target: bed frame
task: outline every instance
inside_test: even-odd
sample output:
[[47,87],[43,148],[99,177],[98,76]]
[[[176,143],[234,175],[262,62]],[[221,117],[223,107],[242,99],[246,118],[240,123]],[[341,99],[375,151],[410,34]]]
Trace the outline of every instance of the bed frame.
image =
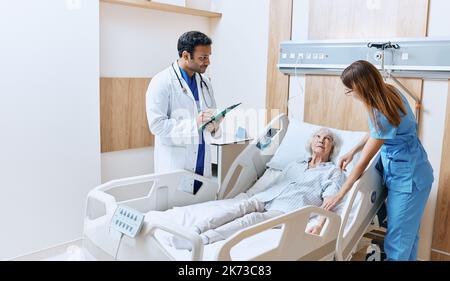
[[[251,187],[264,172],[266,163],[269,161],[284,137],[288,126],[288,118],[283,114],[274,119],[266,128],[264,136],[270,136],[270,144],[263,149],[257,143],[248,145],[232,164],[220,188],[217,182],[184,170],[161,174],[153,174],[110,181],[97,187],[88,194],[84,226],[83,247],[92,256],[100,260],[113,260],[117,254],[118,260],[175,260],[174,256],[168,252],[155,235],[156,230],[163,230],[191,241],[193,246],[189,260],[198,261],[203,259],[204,246],[199,235],[185,228],[167,221],[151,220],[145,217],[142,230],[134,239],[124,236],[118,250],[120,234],[108,226],[118,205],[126,205],[145,214],[151,210],[164,211],[176,206],[184,206],[219,199],[231,198]],[[356,249],[357,245],[386,197],[386,192],[381,183],[381,178],[375,167],[378,158],[376,156],[360,179],[355,183],[346,201],[342,217],[314,206],[308,206],[244,229],[229,238],[220,246],[215,254],[215,260],[233,260],[232,249],[244,240],[252,239],[267,230],[280,226],[280,240],[274,248],[253,255],[247,260],[349,260]],[[314,235],[305,232],[310,217],[317,214],[327,217],[327,221],[320,235]],[[178,190],[180,183],[188,178],[203,182],[202,188],[194,195]],[[359,208],[354,217],[350,216],[352,208]]]

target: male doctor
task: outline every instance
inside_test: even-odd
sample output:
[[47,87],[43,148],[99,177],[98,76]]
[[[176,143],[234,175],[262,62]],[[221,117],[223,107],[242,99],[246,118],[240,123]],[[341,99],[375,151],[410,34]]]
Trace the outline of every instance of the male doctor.
[[[212,86],[208,78],[203,75],[210,63],[211,48],[212,40],[203,33],[195,31],[183,33],[178,41],[178,47],[179,59],[154,77],[150,83],[146,95],[146,102],[147,116],[150,130],[155,136],[154,164],[156,173],[170,172],[179,169],[184,169],[206,177],[211,177],[211,170],[210,149],[205,143],[209,143],[211,136],[217,139],[220,135],[220,126],[221,119],[210,123],[204,130],[200,130],[201,125],[210,120],[216,107]],[[201,187],[201,182],[190,179],[183,179],[180,189],[186,192],[195,194]]]

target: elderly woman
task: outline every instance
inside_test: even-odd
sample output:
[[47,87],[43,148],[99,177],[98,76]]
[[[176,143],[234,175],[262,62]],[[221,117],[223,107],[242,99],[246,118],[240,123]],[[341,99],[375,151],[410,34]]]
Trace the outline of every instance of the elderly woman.
[[[331,197],[337,193],[345,180],[345,174],[330,160],[338,154],[340,143],[339,139],[332,131],[322,128],[312,135],[306,147],[311,157],[297,160],[287,166],[278,177],[271,182],[266,190],[252,195],[251,188],[247,193],[247,198],[233,203],[230,207],[217,209],[205,220],[197,223],[192,229],[201,236],[204,245],[226,239],[241,229],[295,210],[308,205],[321,206],[325,198]],[[188,241],[181,238],[174,237],[172,243],[177,248],[190,249],[191,245]],[[326,219],[320,217],[318,225],[306,231],[315,234],[319,234]]]

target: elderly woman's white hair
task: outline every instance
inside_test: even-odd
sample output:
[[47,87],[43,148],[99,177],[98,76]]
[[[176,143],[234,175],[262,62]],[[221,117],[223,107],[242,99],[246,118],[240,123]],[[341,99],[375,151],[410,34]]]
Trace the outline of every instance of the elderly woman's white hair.
[[309,154],[312,155],[312,152],[311,145],[314,138],[318,133],[322,132],[331,137],[332,139],[332,148],[330,154],[330,161],[334,161],[337,159],[335,159],[339,154],[342,145],[342,141],[339,135],[335,133],[331,130],[327,128],[321,128],[317,130],[310,136],[310,137],[306,144],[306,149]]

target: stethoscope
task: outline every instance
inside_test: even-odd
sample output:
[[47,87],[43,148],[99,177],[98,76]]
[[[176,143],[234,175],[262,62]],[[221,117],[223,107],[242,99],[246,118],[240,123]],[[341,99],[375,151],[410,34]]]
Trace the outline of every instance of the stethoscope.
[[[198,74],[200,77],[200,86],[203,99],[207,108],[211,108],[213,107],[212,105],[211,94],[208,86],[204,80],[203,81],[202,75]],[[184,93],[185,94],[187,94],[187,90],[184,86],[182,82],[180,77],[175,69],[174,64],[171,64],[172,68],[179,82],[180,86]],[[204,93],[204,89],[203,85],[205,86],[208,93],[209,101],[205,98]],[[195,80],[195,74],[197,73],[194,73],[194,77],[193,77]]]

